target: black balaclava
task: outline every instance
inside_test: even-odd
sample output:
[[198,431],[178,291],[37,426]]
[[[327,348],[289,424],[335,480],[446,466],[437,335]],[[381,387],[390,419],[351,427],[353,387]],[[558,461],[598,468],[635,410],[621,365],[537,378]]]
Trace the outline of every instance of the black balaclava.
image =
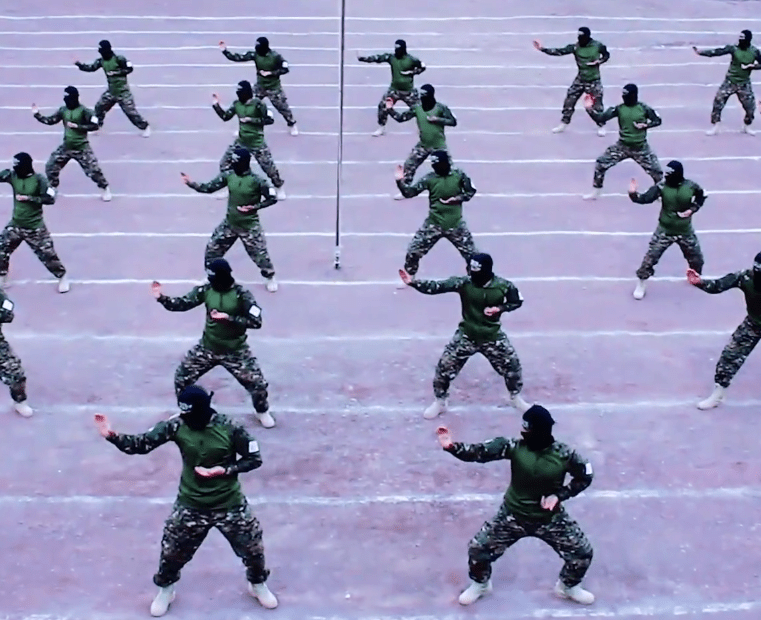
[[451,171],[451,163],[447,152],[442,150],[436,150],[431,155],[431,163],[433,171],[439,176],[444,177],[448,176]]
[[637,105],[638,101],[638,89],[637,85],[629,83],[623,87],[622,98],[625,105],[631,107]]
[[192,430],[201,431],[205,429],[215,412],[211,405],[211,400],[213,393],[209,393],[201,387],[197,385],[192,385],[185,388],[178,397],[178,404],[181,411],[180,417]]
[[578,31],[578,44],[583,47],[588,46],[591,40],[591,30],[587,27],[581,27]]
[[526,446],[532,451],[540,451],[545,449],[554,443],[554,438],[552,434],[552,428],[555,422],[548,410],[539,405],[533,405],[523,414],[523,427],[522,436]]
[[260,37],[257,39],[257,43],[255,47],[256,54],[260,56],[264,56],[270,51],[269,42],[266,37]]
[[239,101],[245,104],[253,98],[253,92],[252,87],[249,81],[245,81],[238,82],[238,87],[236,91],[237,96]]
[[99,42],[99,46],[98,51],[104,60],[110,60],[114,55],[110,42],[107,40],[103,40]]
[[20,178],[26,178],[30,177],[34,174],[32,157],[28,153],[20,152],[13,156],[13,172]]
[[679,161],[673,160],[667,163],[665,174],[665,184],[670,187],[679,187],[684,181],[683,165]]
[[742,50],[746,50],[749,48],[752,38],[752,31],[748,30],[741,31],[738,43],[738,47]]
[[66,106],[69,110],[73,110],[79,107],[79,92],[77,88],[72,86],[68,86],[65,90],[64,98],[63,99]]
[[235,282],[231,274],[232,270],[228,262],[224,259],[219,258],[211,262],[207,268],[207,276],[213,290],[217,292],[225,292],[230,290]]
[[424,111],[429,111],[436,105],[436,100],[434,96],[435,90],[433,86],[429,84],[424,84],[420,89],[420,94],[421,104]]
[[484,286],[493,279],[494,275],[493,270],[493,260],[490,255],[483,253],[479,253],[472,256],[470,260],[468,271],[470,278],[474,285],[480,288]]
[[232,161],[231,166],[234,173],[239,176],[242,176],[250,173],[250,159],[251,157],[249,151],[242,147],[237,147],[232,154]]
[[757,292],[761,292],[761,253],[758,253],[755,257],[754,261],[753,272],[753,281],[754,287]]
[[394,53],[397,59],[403,58],[407,53],[407,46],[406,41],[400,39],[395,41],[395,49]]

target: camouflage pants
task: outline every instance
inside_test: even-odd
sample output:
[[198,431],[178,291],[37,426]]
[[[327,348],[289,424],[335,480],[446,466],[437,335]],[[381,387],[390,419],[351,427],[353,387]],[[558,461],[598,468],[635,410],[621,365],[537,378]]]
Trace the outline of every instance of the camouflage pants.
[[275,275],[274,267],[267,250],[266,241],[262,227],[259,222],[247,230],[233,229],[225,219],[214,231],[206,247],[204,261],[207,268],[212,261],[225,255],[239,238],[248,255],[260,270],[261,275],[268,279]]
[[489,362],[497,373],[504,378],[508,392],[512,395],[519,394],[523,387],[521,366],[516,351],[505,335],[501,334],[497,340],[483,343],[476,343],[466,336],[459,328],[447,345],[437,365],[433,382],[434,394],[436,398],[446,398],[451,383],[457,376],[464,366],[468,359],[477,353],[481,353]]
[[[563,104],[561,120],[562,124],[569,124],[575,111],[575,107],[578,101],[584,93],[590,93],[594,98],[594,102],[593,111],[601,115],[604,110],[603,103],[603,88],[600,79],[589,82],[583,81],[577,76],[569,88]],[[592,114],[588,111],[590,118],[592,118]]]
[[724,349],[716,366],[715,383],[725,388],[729,387],[732,380],[761,339],[761,326],[747,316],[732,335],[731,339]]
[[470,578],[479,583],[486,583],[491,577],[491,564],[501,557],[505,551],[519,540],[526,537],[538,538],[549,545],[564,561],[560,574],[560,581],[569,588],[581,583],[592,562],[593,556],[593,548],[576,521],[572,519],[562,507],[548,524],[533,523],[517,520],[504,505],[494,519],[485,523],[481,529],[469,543],[468,549]]
[[[404,180],[406,184],[411,184],[414,178],[416,171],[429,156],[432,153],[438,149],[433,149],[425,147],[418,143],[413,148],[406,160],[403,167],[404,175]],[[441,150],[447,150],[446,148]]]
[[63,144],[52,153],[47,162],[45,170],[50,186],[57,188],[59,184],[59,180],[60,172],[71,159],[73,159],[78,162],[87,176],[97,184],[100,189],[104,189],[108,187],[108,183],[99,165],[96,157],[89,144],[77,150],[71,149]]
[[177,398],[184,388],[196,382],[200,377],[216,367],[221,365],[229,372],[250,395],[255,409],[257,413],[265,413],[269,410],[268,400],[267,383],[256,359],[247,346],[237,352],[223,353],[215,353],[206,348],[202,343],[197,343],[186,355],[175,372],[174,381]]
[[598,188],[602,188],[605,175],[607,171],[618,163],[627,159],[632,159],[643,168],[644,171],[652,177],[655,183],[660,182],[663,177],[663,173],[657,157],[646,142],[640,149],[630,147],[618,141],[606,149],[601,156],[597,158],[593,179],[593,187]]
[[161,545],[161,554],[158,571],[153,578],[154,584],[161,588],[169,586],[179,581],[182,568],[192,559],[212,528],[218,529],[228,542],[236,555],[242,560],[246,568],[246,579],[253,584],[260,584],[267,580],[269,573],[265,566],[264,550],[262,537],[263,533],[259,522],[253,515],[246,501],[243,505],[230,509],[206,511],[195,510],[175,503],[173,510],[165,523]]
[[9,387],[12,400],[17,403],[25,401],[27,397],[26,392],[26,377],[21,362],[4,337],[0,336],[0,381]]
[[128,91],[120,95],[113,95],[109,91],[105,91],[96,104],[94,110],[97,117],[99,125],[102,127],[107,113],[118,103],[122,110],[133,125],[141,130],[145,130],[148,126],[148,122],[141,116],[136,107],[132,93]]
[[251,148],[241,143],[240,140],[235,140],[228,148],[223,155],[220,161],[220,171],[225,172],[232,169],[232,156],[235,149],[239,147],[244,148],[249,151],[256,160],[264,172],[276,188],[282,187],[284,183],[273,160],[271,152],[266,144],[259,148]]
[[271,90],[267,90],[256,84],[253,89],[254,95],[259,99],[268,98],[274,107],[282,116],[289,127],[295,125],[296,121],[289,107],[287,98],[282,88]]
[[701,274],[705,263],[697,235],[693,232],[682,235],[673,235],[667,233],[659,226],[651,237],[647,252],[636,274],[640,280],[646,280],[653,276],[655,267],[664,253],[672,244],[677,243],[690,268]]
[[472,235],[464,221],[460,222],[455,228],[444,229],[426,219],[422,226],[415,234],[408,247],[404,267],[409,274],[414,276],[418,270],[420,261],[434,246],[440,239],[445,238],[451,242],[469,265],[471,256],[478,253]]
[[8,273],[10,257],[24,240],[27,243],[41,262],[57,279],[65,276],[66,270],[55,250],[50,233],[43,223],[38,229],[32,229],[17,227],[9,223],[0,234],[0,276],[6,276]]
[[726,78],[717,91],[713,104],[711,116],[711,123],[715,124],[720,122],[723,109],[731,95],[736,94],[745,112],[744,124],[749,125],[753,122],[754,118],[756,103],[751,81],[741,84],[732,84]]
[[400,100],[404,102],[410,109],[419,103],[419,94],[416,88],[411,91],[400,91],[393,88],[389,87],[378,105],[378,125],[385,126],[387,122],[389,114],[386,104],[386,99],[392,99],[395,105]]

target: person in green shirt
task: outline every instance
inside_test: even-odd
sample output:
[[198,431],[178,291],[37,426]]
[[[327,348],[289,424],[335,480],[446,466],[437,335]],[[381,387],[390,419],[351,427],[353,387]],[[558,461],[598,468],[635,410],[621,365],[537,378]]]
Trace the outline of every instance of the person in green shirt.
[[434,401],[424,412],[424,418],[433,419],[446,411],[449,387],[469,359],[477,353],[482,354],[498,374],[503,377],[510,396],[510,404],[524,413],[530,406],[520,395],[523,386],[521,364],[514,348],[501,328],[500,321],[502,313],[515,311],[523,305],[523,298],[514,283],[494,275],[491,255],[479,253],[472,256],[466,277],[451,277],[445,280],[416,280],[404,270],[398,271],[403,283],[424,294],[433,295],[454,292],[460,296],[462,319],[452,339],[446,347],[437,365],[433,381]]
[[[458,598],[461,605],[470,605],[492,590],[491,576],[492,566],[513,544],[526,537],[536,538],[548,544],[564,561],[554,592],[559,597],[587,605],[594,603],[594,595],[582,588],[581,584],[593,560],[593,548],[578,523],[568,515],[562,503],[588,489],[593,479],[592,464],[569,446],[554,439],[552,431],[555,422],[548,410],[538,404],[524,412],[522,438],[497,437],[486,442],[477,444],[454,442],[448,428],[437,428],[438,439],[443,449],[464,462],[486,463],[498,460],[510,460],[510,483],[497,515],[485,524],[469,543],[468,558],[470,585]],[[564,485],[567,474],[571,477],[569,484]]]
[[58,279],[58,292],[63,293],[70,291],[70,284],[66,276],[66,270],[55,250],[52,238],[43,220],[43,206],[55,204],[55,191],[49,187],[44,175],[35,173],[31,156],[24,151],[13,156],[13,168],[0,171],[0,182],[10,184],[13,190],[14,202],[12,217],[0,235],[0,286],[7,286],[10,257],[22,242],[26,242],[48,271]]
[[471,200],[477,192],[470,179],[463,171],[452,167],[446,151],[434,151],[431,156],[433,171],[411,186],[405,182],[403,167],[398,166],[396,172],[396,184],[404,198],[412,198],[427,190],[429,194],[429,212],[422,226],[415,234],[407,249],[404,266],[405,271],[414,277],[417,273],[420,261],[442,237],[448,239],[460,253],[467,265],[472,257],[477,251],[472,235],[462,216],[462,204]]
[[234,62],[254,62],[257,70],[257,80],[254,90],[254,95],[260,99],[268,98],[285,120],[293,137],[298,135],[297,123],[289,107],[287,98],[281,84],[281,76],[288,74],[290,70],[287,61],[277,52],[270,48],[269,40],[265,37],[258,37],[254,50],[246,52],[242,54],[229,52],[223,40],[218,44],[225,58]]
[[645,296],[646,281],[654,275],[654,268],[666,250],[675,242],[679,247],[690,268],[701,274],[704,264],[704,259],[698,238],[692,225],[692,216],[705,204],[706,196],[704,190],[695,182],[685,178],[683,165],[679,161],[673,160],[667,164],[664,182],[654,185],[644,194],[638,194],[636,179],[631,180],[628,194],[632,202],[640,204],[650,204],[660,198],[662,204],[657,227],[651,238],[647,252],[636,274],[639,280],[633,295],[635,299],[640,300]]
[[213,193],[227,186],[228,190],[228,205],[226,217],[214,231],[206,247],[204,261],[207,268],[215,260],[224,256],[239,238],[248,255],[257,266],[265,279],[268,291],[275,293],[278,289],[274,267],[268,252],[264,231],[258,214],[260,210],[273,205],[277,202],[276,192],[266,181],[252,172],[250,168],[250,154],[245,148],[237,147],[232,154],[231,170],[220,174],[207,183],[199,184],[194,182],[185,174],[181,173],[182,181],[190,188],[201,193]]
[[618,163],[627,159],[632,159],[644,169],[653,179],[656,184],[662,180],[663,174],[657,157],[647,142],[647,130],[661,125],[662,121],[659,115],[649,106],[638,100],[638,87],[631,83],[624,86],[622,93],[623,104],[606,109],[601,115],[594,110],[594,99],[589,95],[585,95],[584,106],[595,121],[604,124],[617,117],[619,128],[619,140],[609,147],[596,161],[593,179],[593,192],[584,196],[584,200],[595,200],[600,196],[606,172]]
[[224,153],[220,162],[220,172],[226,172],[232,169],[233,156],[237,148],[244,148],[255,157],[261,168],[272,182],[277,191],[277,197],[280,201],[285,200],[286,196],[283,187],[284,183],[273,160],[272,154],[265,140],[263,127],[274,124],[274,116],[263,101],[254,97],[251,84],[246,80],[239,82],[236,92],[237,98],[226,111],[221,107],[218,95],[213,94],[213,108],[219,118],[226,122],[237,116],[239,123],[239,129],[235,140]]
[[[536,49],[548,55],[555,56],[574,55],[578,70],[577,75],[568,90],[562,108],[561,123],[553,129],[553,133],[562,133],[570,123],[578,100],[585,93],[591,95],[595,101],[594,110],[601,115],[603,111],[603,89],[599,67],[610,59],[610,54],[605,45],[591,37],[591,30],[587,27],[582,27],[578,29],[577,43],[569,44],[561,48],[548,48],[542,47],[541,43],[535,40],[533,44]],[[598,136],[604,136],[606,132],[603,125],[598,124]]]
[[87,133],[99,130],[98,119],[94,112],[80,103],[78,88],[69,85],[65,90],[63,100],[65,104],[50,116],[43,116],[35,104],[31,104],[35,119],[46,125],[53,125],[63,122],[64,128],[64,141],[50,156],[46,164],[46,175],[51,188],[56,189],[59,185],[60,172],[71,159],[77,161],[86,175],[103,191],[101,198],[108,203],[112,198],[108,183],[91,148]]
[[9,387],[11,397],[14,403],[14,409],[20,416],[28,418],[33,415],[33,409],[28,405],[26,389],[27,385],[26,376],[19,358],[11,347],[2,332],[2,324],[11,323],[14,319],[15,315],[14,311],[15,305],[11,299],[5,294],[4,290],[0,287],[0,381]]
[[749,129],[754,119],[755,109],[755,98],[752,86],[751,77],[752,71],[761,69],[761,50],[751,45],[752,31],[744,30],[740,33],[738,44],[700,51],[697,47],[693,46],[693,51],[700,56],[713,57],[728,55],[732,57],[728,71],[715,96],[710,119],[712,126],[705,134],[714,136],[718,131],[723,110],[729,98],[733,95],[737,96],[745,112],[745,116],[742,131],[747,134],[754,135],[754,131]]
[[732,335],[730,341],[723,350],[716,366],[715,375],[715,388],[711,395],[697,405],[699,409],[705,410],[717,407],[724,398],[726,391],[734,377],[761,339],[761,252],[755,256],[752,269],[734,272],[717,279],[703,279],[697,271],[690,269],[687,273],[688,281],[694,286],[710,294],[717,294],[732,289],[739,289],[744,294],[747,313],[746,317]]
[[175,585],[180,579],[182,570],[192,559],[212,528],[219,530],[245,566],[249,592],[264,608],[276,608],[279,602],[266,584],[270,571],[266,568],[261,525],[252,512],[238,480],[239,475],[261,467],[262,460],[258,443],[245,428],[227,416],[217,413],[211,405],[212,395],[198,385],[190,385],[178,395],[179,414],[159,422],[145,433],[137,435],[115,433],[105,415],[97,414],[94,419],[100,435],[122,452],[129,455],[144,455],[169,442],[176,443],[182,458],[182,471],[178,493],[171,513],[164,526],[159,567],[152,580],[159,590],[150,608],[152,617],[165,615],[176,596]]
[[186,388],[215,367],[223,366],[250,395],[259,422],[266,428],[275,427],[275,421],[268,411],[268,386],[258,362],[247,345],[247,329],[260,329],[262,325],[262,312],[252,293],[235,282],[229,263],[223,259],[216,259],[207,267],[208,283],[194,287],[190,292],[181,297],[168,297],[163,294],[161,283],[153,281],[151,289],[152,295],[165,309],[174,312],[183,312],[204,305],[205,309],[205,326],[200,342],[187,353],[177,369],[174,378],[175,391],[178,396]]
[[98,120],[99,129],[103,127],[106,114],[118,103],[122,110],[133,125],[143,131],[142,135],[146,138],[152,134],[148,122],[139,114],[126,77],[134,71],[133,64],[123,56],[114,54],[109,40],[102,40],[99,44],[98,51],[101,57],[89,64],[75,61],[75,65],[83,72],[94,72],[102,68],[106,75],[108,87],[95,105],[95,115]]
[[364,63],[373,63],[377,64],[388,63],[391,69],[391,83],[378,105],[377,114],[378,128],[372,135],[378,137],[384,134],[387,121],[389,115],[386,102],[391,100],[394,104],[401,100],[411,109],[417,105],[420,99],[418,91],[414,87],[414,76],[419,75],[426,70],[425,65],[417,58],[408,54],[406,41],[400,39],[395,42],[394,54],[387,53],[368,56],[358,56],[358,61]]
[[[404,179],[407,184],[411,183],[418,168],[434,151],[448,151],[445,135],[445,127],[457,127],[457,121],[455,117],[446,105],[436,100],[434,86],[425,83],[420,90],[420,103],[412,108],[400,114],[393,109],[393,100],[389,99],[385,103],[390,116],[398,122],[406,122],[412,119],[416,119],[419,132],[419,140],[404,163]],[[404,196],[400,193],[394,197],[398,200],[402,200]]]

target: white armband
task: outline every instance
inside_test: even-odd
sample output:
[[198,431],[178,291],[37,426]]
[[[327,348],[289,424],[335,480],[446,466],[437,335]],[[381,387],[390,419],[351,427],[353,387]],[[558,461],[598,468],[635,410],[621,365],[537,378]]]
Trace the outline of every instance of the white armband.
[[274,197],[277,195],[274,187],[269,187],[268,190],[270,196]]
[[48,187],[46,192],[49,196],[54,197],[56,193],[54,188],[50,187]]
[[249,453],[255,453],[259,451],[258,441],[253,440],[251,441],[250,441],[248,445],[248,449]]
[[287,69],[288,67],[288,63],[285,61],[283,61],[281,66],[283,69]]
[[524,301],[524,299],[519,290],[518,292],[518,298],[520,302]]
[[261,310],[258,306],[254,305],[252,305],[249,311],[250,315],[255,318],[259,318],[261,315]]
[[273,118],[273,114],[271,110],[268,109],[267,111],[267,115],[269,118]]
[[425,69],[426,67],[425,63],[422,63],[421,61],[421,69]]
[[128,68],[132,68],[133,67],[133,63],[132,65],[131,61],[127,61],[126,63],[126,67]]
[[587,462],[585,468],[585,474],[588,475],[592,475],[593,472],[591,463]]
[[8,311],[12,311],[14,307],[14,304],[9,299],[5,299],[2,303],[2,307],[3,309]]
[[93,115],[94,116],[91,116],[90,122],[94,124],[98,124],[98,120],[97,116]]

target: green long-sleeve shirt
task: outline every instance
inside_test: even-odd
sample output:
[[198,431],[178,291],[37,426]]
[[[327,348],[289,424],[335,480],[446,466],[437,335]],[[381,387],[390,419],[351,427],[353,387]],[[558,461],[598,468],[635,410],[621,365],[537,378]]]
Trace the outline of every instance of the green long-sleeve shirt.
[[0,341],[5,340],[4,334],[2,332],[2,324],[11,323],[14,319],[15,316],[14,311],[15,305],[2,289],[0,289]]
[[[273,205],[277,202],[276,191],[266,180],[249,171],[246,175],[239,175],[234,172],[223,172],[207,183],[188,182],[188,187],[200,193],[213,193],[227,186],[229,194],[226,220],[233,229],[248,230],[259,224],[259,211]],[[244,206],[256,206],[254,210],[242,212],[237,208]]]
[[106,75],[109,93],[115,96],[121,96],[129,92],[129,88],[127,78],[134,70],[133,64],[123,56],[115,55],[108,60],[97,58],[93,63],[83,63],[79,62],[75,63],[80,70],[86,72],[94,72],[102,68]]
[[[564,443],[555,442],[542,451],[531,451],[521,439],[497,437],[487,442],[478,444],[455,443],[446,450],[462,461],[484,463],[499,460],[509,460],[511,464],[510,484],[504,496],[504,506],[519,519],[547,524],[561,508],[561,503],[576,496],[589,487],[593,479],[593,473],[591,463]],[[551,512],[541,507],[541,498],[556,495],[560,501]],[[565,485],[566,474],[571,476],[570,484]]]
[[[279,90],[282,88],[280,77],[289,73],[290,70],[287,62],[278,52],[271,50],[264,56],[258,55],[255,50],[248,51],[242,54],[230,52],[226,49],[222,51],[226,58],[234,62],[254,62],[257,70],[257,83],[263,90]],[[263,71],[271,72],[271,75],[264,76],[259,73]]]
[[[461,301],[462,319],[458,327],[468,338],[477,343],[493,342],[504,336],[500,322],[502,313],[516,310],[522,306],[523,299],[517,287],[511,282],[496,276],[484,287],[479,287],[473,284],[469,276],[461,276],[438,281],[430,280],[413,280],[410,286],[422,293],[432,295],[454,292],[458,293]],[[489,307],[498,307],[501,314],[486,316],[483,311]]]
[[391,70],[391,81],[390,88],[402,92],[411,92],[414,88],[414,76],[418,75],[426,70],[425,65],[417,58],[411,55],[407,54],[401,58],[397,58],[395,54],[388,53],[362,57],[357,58],[359,62],[380,64],[383,63],[389,63]]
[[746,306],[748,317],[761,327],[761,289],[756,289],[753,282],[753,270],[745,270],[728,274],[721,278],[717,279],[701,279],[701,284],[697,287],[710,294],[718,294],[734,288],[740,289],[743,293],[745,297]]
[[263,127],[274,124],[274,116],[263,101],[255,97],[245,103],[235,100],[226,111],[218,104],[213,104],[213,109],[222,120],[226,122],[237,116],[239,120],[239,140],[245,146],[251,149],[258,149],[266,146]]
[[[660,198],[662,204],[659,216],[659,226],[669,235],[681,235],[693,232],[692,217],[704,204],[706,197],[703,189],[693,181],[686,179],[679,187],[671,187],[662,182],[654,185],[643,194],[637,193],[629,194],[630,199],[634,202],[640,204],[650,204]],[[692,215],[683,218],[677,214],[692,210]]]
[[[448,107],[442,103],[437,101],[433,108],[428,111],[423,110],[422,105],[419,104],[401,114],[392,108],[389,111],[389,115],[398,122],[405,122],[415,118],[417,122],[419,133],[419,144],[425,148],[433,150],[447,150],[445,135],[445,127],[457,127],[457,120]],[[428,118],[439,119],[431,123]]]
[[[728,45],[723,47],[698,51],[699,55],[707,57],[714,57],[726,55],[731,55],[732,57],[726,78],[731,84],[744,84],[750,82],[751,78],[751,71],[761,69],[761,52],[757,47],[750,45],[747,50],[742,50],[736,45]],[[750,68],[746,69],[742,66],[754,65]]]
[[[462,203],[471,200],[476,193],[470,178],[461,170],[453,168],[448,176],[443,177],[431,172],[412,185],[408,185],[402,180],[397,180],[397,186],[405,198],[412,198],[425,191],[429,191],[429,221],[445,230],[452,229],[459,225],[462,220]],[[458,198],[457,202],[453,204],[446,204],[441,201],[451,198]]]
[[[555,56],[561,56],[573,54],[577,65],[579,79],[584,82],[593,82],[601,79],[600,70],[600,65],[606,63],[610,58],[610,54],[606,46],[601,42],[592,39],[587,46],[581,46],[577,43],[573,43],[561,48],[540,48],[540,51],[548,55]],[[589,65],[590,62],[600,61],[593,65]]]
[[[45,116],[38,112],[33,115],[40,122],[47,125],[53,125],[63,122],[64,126],[64,136],[63,143],[68,149],[75,150],[80,150],[89,145],[88,132],[99,130],[98,120],[93,111],[81,105],[73,110],[69,110],[66,106],[62,106],[55,112],[51,115]],[[70,123],[76,125],[76,127],[69,127]]]
[[[169,297],[162,294],[157,301],[169,311],[184,312],[205,304],[205,325],[201,341],[204,347],[216,354],[234,353],[246,347],[248,329],[259,329],[262,325],[262,312],[251,292],[236,284],[228,291],[220,293],[216,291],[208,283],[193,288],[189,293],[181,297]],[[213,320],[210,315],[212,310],[229,314],[229,320]]]
[[[46,177],[42,174],[35,174],[26,178],[20,178],[10,169],[0,171],[0,182],[9,183],[13,189],[14,201],[11,225],[21,228],[36,229],[44,225],[43,212],[43,205],[51,205],[55,203],[56,195],[54,189],[49,187]],[[18,200],[19,196],[24,196],[28,199],[24,201]]]
[[[245,498],[237,475],[259,468],[263,464],[258,443],[243,426],[234,422],[228,417],[215,412],[206,428],[198,432],[187,426],[179,415],[158,423],[143,435],[114,434],[106,439],[127,455],[147,454],[165,443],[174,442],[179,448],[182,459],[182,469],[177,500],[181,505],[198,510],[219,510],[230,509],[244,504]],[[224,475],[212,478],[201,477],[195,471],[195,467],[212,468],[219,466],[225,467],[227,471]]]
[[[619,130],[619,141],[625,145],[634,148],[642,148],[647,142],[647,130],[662,125],[662,119],[650,106],[640,102],[633,106],[622,104],[607,108],[603,113],[598,113],[592,109],[590,113],[596,123],[603,125],[614,118],[618,118]],[[634,125],[643,123],[647,126],[643,128],[639,128]]]

